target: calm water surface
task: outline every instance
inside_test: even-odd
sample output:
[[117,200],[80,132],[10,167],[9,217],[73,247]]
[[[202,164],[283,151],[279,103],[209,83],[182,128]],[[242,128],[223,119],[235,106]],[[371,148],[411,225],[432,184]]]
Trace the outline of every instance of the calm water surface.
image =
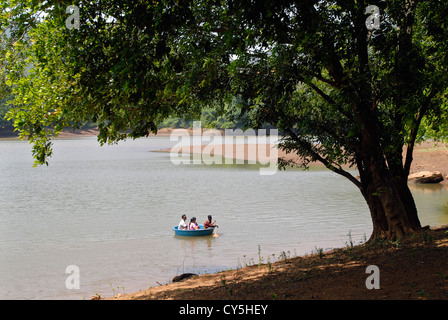
[[[122,142],[117,145],[100,147],[95,138],[55,140],[54,154],[48,167],[33,168],[30,145],[26,142],[0,140],[0,299],[88,299],[95,294],[110,296],[122,292],[128,293],[169,282],[173,276],[184,272],[209,273],[258,263],[259,259],[276,261],[283,251],[288,257],[309,253],[318,248],[344,247],[350,239],[357,244],[369,235],[372,227],[367,207],[358,190],[347,180],[326,170],[292,170],[282,171],[270,176],[261,176],[256,165],[173,165],[168,153],[151,152],[175,145],[167,138],[153,138]],[[448,224],[448,189],[438,186],[412,187],[419,211],[422,224],[437,225]],[[172,229],[184,212],[189,217],[196,216],[201,224],[210,213],[217,220],[219,237],[195,238],[190,239],[174,236]],[[70,290],[66,288],[66,267],[75,264],[80,270],[80,289]]]

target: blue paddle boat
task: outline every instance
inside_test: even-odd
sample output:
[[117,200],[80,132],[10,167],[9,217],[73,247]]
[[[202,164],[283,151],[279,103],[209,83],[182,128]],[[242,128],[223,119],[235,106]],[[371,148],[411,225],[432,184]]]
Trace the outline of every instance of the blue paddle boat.
[[173,229],[176,235],[183,236],[205,236],[213,234],[214,228],[205,229],[204,230],[203,225],[199,225],[200,227],[200,229],[196,230],[180,230],[179,231],[178,226],[173,227]]

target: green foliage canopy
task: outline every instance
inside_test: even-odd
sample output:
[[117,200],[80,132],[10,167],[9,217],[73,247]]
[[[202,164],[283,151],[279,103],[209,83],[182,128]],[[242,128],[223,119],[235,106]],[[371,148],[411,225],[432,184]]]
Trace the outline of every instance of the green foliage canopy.
[[[246,124],[256,127],[262,123],[271,123],[291,134],[285,141],[285,148],[316,160],[325,158],[328,165],[355,164],[355,145],[360,143],[361,117],[370,116],[385,153],[416,138],[414,133],[423,119],[424,127],[442,132],[446,112],[447,50],[445,15],[448,9],[442,1],[378,1],[381,17],[380,29],[370,31],[365,27],[367,2],[325,1],[281,1],[165,1],[79,1],[81,28],[69,30],[65,26],[67,1],[20,1],[10,0],[2,3],[0,19],[2,28],[11,28],[12,38],[2,37],[4,55],[1,76],[7,88],[13,91],[16,107],[10,114],[22,136],[28,136],[35,145],[34,152],[39,163],[44,162],[52,150],[48,138],[68,126],[78,127],[84,120],[99,123],[100,143],[115,142],[127,137],[136,138],[157,130],[157,126],[167,117],[188,115],[200,117],[203,106],[212,106],[223,113],[226,105],[237,96],[242,114],[249,114],[252,121]],[[320,141],[318,148],[312,141]]]
[[[249,1],[173,0],[164,1],[122,0],[79,1],[80,29],[65,28],[67,1],[6,0],[0,6],[0,29],[10,29],[11,37],[1,36],[0,77],[1,92],[13,93],[15,107],[9,114],[21,134],[31,140],[37,163],[44,163],[51,152],[51,137],[67,126],[77,127],[85,121],[98,122],[100,143],[111,143],[127,138],[137,138],[156,131],[159,124],[169,117],[200,117],[204,108],[211,108],[223,114],[233,114],[247,125],[257,128],[266,123],[274,125],[284,133],[282,149],[302,155],[305,167],[310,161],[319,161],[335,172],[347,178],[360,189],[369,206],[374,224],[374,235],[400,236],[420,226],[414,202],[407,183],[415,141],[431,137],[446,139],[448,64],[448,3],[442,0],[332,1],[293,1],[253,0]],[[365,9],[374,4],[380,12],[380,23],[372,29],[365,24],[372,14]],[[355,165],[361,175],[359,180],[344,169]]]

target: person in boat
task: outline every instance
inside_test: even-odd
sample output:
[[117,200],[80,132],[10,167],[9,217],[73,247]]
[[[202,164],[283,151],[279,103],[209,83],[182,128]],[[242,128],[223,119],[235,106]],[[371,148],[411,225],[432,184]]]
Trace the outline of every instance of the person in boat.
[[192,217],[190,221],[188,229],[191,230],[199,230],[200,228],[196,221],[196,218],[194,217]]
[[204,229],[206,229],[218,227],[215,220],[214,219],[212,223],[212,216],[210,215],[208,215],[208,221],[207,219],[204,223]]
[[186,221],[187,218],[185,214],[183,214],[181,218],[181,220],[178,225],[178,230],[187,230],[188,228]]

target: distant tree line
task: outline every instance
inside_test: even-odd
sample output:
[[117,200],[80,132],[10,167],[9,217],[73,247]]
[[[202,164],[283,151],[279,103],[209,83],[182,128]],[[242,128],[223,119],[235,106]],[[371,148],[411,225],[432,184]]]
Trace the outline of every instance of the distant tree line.
[[[205,108],[202,112],[200,119],[187,114],[183,117],[170,117],[161,122],[158,127],[159,129],[166,128],[193,128],[193,121],[197,121],[200,120],[203,128],[222,130],[227,129],[241,129],[243,130],[248,129],[249,118],[245,117],[241,117],[239,113],[230,109],[235,106],[226,106],[224,109],[220,110],[214,107]],[[14,130],[14,120],[8,120],[6,114],[13,106],[7,103],[13,98],[11,97],[4,99],[0,99],[0,136],[15,136],[19,135]],[[93,128],[98,126],[96,123],[90,121],[85,123],[77,129]],[[273,126],[265,124],[262,128],[269,128]]]
[[234,104],[228,104],[221,108],[217,108],[216,106],[211,106],[202,110],[200,118],[187,114],[183,117],[173,116],[162,121],[158,126],[159,129],[164,128],[192,128],[194,121],[200,120],[203,128],[216,129],[220,130],[227,129],[247,129],[249,125],[249,120],[246,116],[241,117],[240,112],[236,110]]

